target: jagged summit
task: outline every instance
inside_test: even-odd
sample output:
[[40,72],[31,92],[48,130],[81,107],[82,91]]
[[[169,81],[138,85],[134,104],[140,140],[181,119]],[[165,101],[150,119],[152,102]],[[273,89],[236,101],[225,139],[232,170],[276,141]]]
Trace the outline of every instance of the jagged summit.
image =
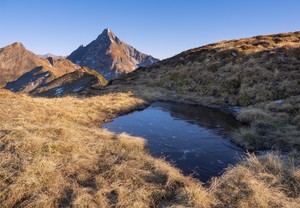
[[120,42],[120,41],[112,31],[112,30],[108,28],[104,30],[103,31],[97,38],[96,40],[98,43],[99,41],[101,45],[102,42],[109,42],[114,43],[116,41]]
[[110,28],[107,28],[103,30],[103,32],[98,36],[106,36],[114,38],[117,37],[115,35]]
[[107,79],[113,79],[117,77],[121,74],[128,73],[134,71],[137,67],[142,66],[146,66],[154,63],[159,60],[154,58],[153,57],[140,52],[131,46],[128,45],[120,39],[114,34],[110,28],[106,28],[97,38],[86,46],[81,46],[70,54],[67,58],[78,65],[82,66],[86,66],[90,68],[95,70],[101,74]]
[[102,34],[113,35],[114,35],[114,34],[110,28],[107,28],[103,30]]

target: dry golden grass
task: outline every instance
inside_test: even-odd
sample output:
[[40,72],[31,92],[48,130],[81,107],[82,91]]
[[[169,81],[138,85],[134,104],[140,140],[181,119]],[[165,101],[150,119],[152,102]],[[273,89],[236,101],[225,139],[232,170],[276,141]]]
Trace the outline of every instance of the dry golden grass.
[[295,163],[287,157],[280,156],[279,154],[268,154],[259,158],[252,155],[248,155],[248,158],[242,163],[228,169],[224,175],[219,178],[214,179],[211,186],[217,200],[219,200],[218,207],[241,207],[245,208],[249,207],[299,207],[300,199],[299,195],[300,187],[300,183],[299,179],[300,169],[295,167]]
[[144,139],[123,134],[117,135],[100,128],[101,122],[112,117],[146,106],[145,101],[135,98],[129,93],[119,93],[84,99],[69,97],[53,99],[39,98],[34,98],[1,90],[0,95],[0,161],[0,201],[1,207],[134,207],[155,207],[176,205],[186,207],[190,206],[199,207],[207,207],[215,202],[213,198],[196,180],[184,176],[177,170],[162,160],[153,158],[146,152]]
[[288,98],[292,96],[300,94],[299,88],[300,44],[300,32],[294,32],[240,39],[236,40],[224,41],[204,46],[183,52],[175,56],[148,67],[141,69],[129,74],[123,78],[111,81],[113,85],[130,86],[134,88],[138,85],[143,85],[149,87],[157,87],[168,90],[177,95],[177,98],[203,103],[202,97],[211,97],[214,103],[220,103],[230,105],[235,105],[246,106],[261,102]]
[[237,115],[237,119],[242,122],[249,125],[241,128],[236,131],[233,137],[233,141],[249,149],[278,149],[288,151],[292,149],[300,149],[300,128],[299,124],[300,96],[294,96],[282,101],[284,103],[277,103],[273,101],[266,102],[262,103],[242,109],[240,113]]
[[[26,95],[17,94],[4,90],[0,90],[0,201],[1,207],[97,207],[203,207],[297,207],[300,201],[299,197],[300,189],[300,164],[297,152],[293,155],[294,160],[270,154],[260,158],[250,156],[241,164],[228,169],[221,177],[213,180],[209,187],[204,188],[199,181],[190,177],[183,176],[180,171],[161,159],[155,159],[148,154],[145,139],[138,137],[133,137],[124,133],[118,135],[101,128],[100,124],[104,121],[139,108],[144,108],[147,104],[145,100],[135,98],[132,93],[118,93],[86,98],[67,97],[54,99],[40,98],[32,98]],[[144,98],[153,99],[157,94],[153,92]]]

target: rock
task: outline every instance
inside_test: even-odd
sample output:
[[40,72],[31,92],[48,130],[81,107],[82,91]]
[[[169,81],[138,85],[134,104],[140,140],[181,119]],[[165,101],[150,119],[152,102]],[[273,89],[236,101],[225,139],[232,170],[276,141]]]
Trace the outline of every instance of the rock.
[[284,102],[284,100],[276,100],[275,103],[279,105],[283,104]]

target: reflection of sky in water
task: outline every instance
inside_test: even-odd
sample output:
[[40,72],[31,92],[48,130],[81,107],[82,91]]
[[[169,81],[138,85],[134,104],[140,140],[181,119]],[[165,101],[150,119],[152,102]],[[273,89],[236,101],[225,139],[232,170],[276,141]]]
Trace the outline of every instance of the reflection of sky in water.
[[239,156],[243,154],[243,150],[230,142],[224,138],[230,129],[234,129],[238,124],[230,116],[222,112],[203,107],[182,105],[167,103],[161,103],[159,102],[142,111],[138,111],[130,114],[118,117],[111,122],[103,125],[103,127],[118,133],[125,132],[132,135],[141,136],[147,139],[149,149],[152,155],[160,157],[163,156],[166,160],[174,162],[174,165],[182,169],[185,174],[195,173],[197,177],[203,181],[207,181],[210,177],[219,175],[229,164],[233,164],[237,162]]

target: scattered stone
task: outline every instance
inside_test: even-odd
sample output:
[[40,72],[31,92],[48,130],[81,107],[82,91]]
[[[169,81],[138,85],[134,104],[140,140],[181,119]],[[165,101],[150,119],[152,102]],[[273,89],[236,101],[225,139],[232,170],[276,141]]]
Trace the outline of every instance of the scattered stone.
[[279,105],[283,104],[284,102],[284,100],[276,100],[275,103]]

